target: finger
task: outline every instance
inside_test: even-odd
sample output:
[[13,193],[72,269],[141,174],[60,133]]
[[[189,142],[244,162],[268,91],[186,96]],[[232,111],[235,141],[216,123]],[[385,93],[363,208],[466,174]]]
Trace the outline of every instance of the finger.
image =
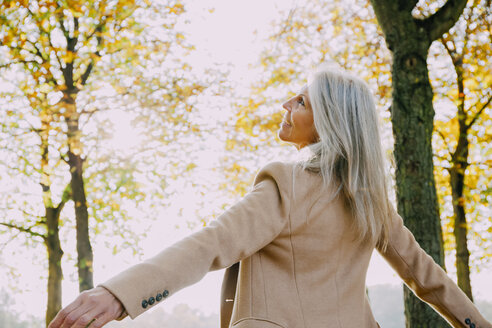
[[106,312],[101,315],[95,318],[95,322],[94,320],[93,323],[90,324],[90,328],[98,328],[102,327],[106,324],[115,319],[113,314],[109,313],[110,312]]
[[89,309],[85,307],[82,304],[82,306],[69,313],[65,318],[60,327],[61,328],[68,328],[73,327],[75,323],[79,320],[80,317],[87,313]]
[[103,312],[102,314],[100,309],[94,309],[90,311],[85,313],[78,317],[77,321],[71,326],[68,327],[75,328],[84,328],[88,327],[92,328],[95,321],[96,322],[97,322],[97,318],[101,317],[104,313]]
[[75,323],[79,320],[80,317],[87,313],[91,311],[97,311],[97,308],[95,308],[95,304],[90,300],[90,296],[86,293],[84,293],[79,295],[80,302],[77,307],[76,307],[69,313],[65,317],[60,326],[60,328],[68,328],[73,327]]
[[59,311],[55,317],[51,322],[48,327],[49,328],[56,328],[61,327],[61,326],[65,319],[68,314],[78,307],[81,303],[82,302],[80,298],[79,297],[71,303],[60,311]]
[[84,326],[84,328],[89,328],[89,327],[93,328],[94,327],[93,323],[97,320],[96,319],[92,319],[89,323],[88,325]]
[[109,322],[116,319],[120,317],[124,310],[118,300],[116,303],[107,303],[105,308],[104,309],[100,314],[96,316],[94,321],[90,324],[90,328],[98,328],[102,327]]

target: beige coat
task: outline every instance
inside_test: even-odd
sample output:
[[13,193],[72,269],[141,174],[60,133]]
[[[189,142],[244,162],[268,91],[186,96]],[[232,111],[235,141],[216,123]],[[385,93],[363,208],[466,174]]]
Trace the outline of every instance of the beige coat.
[[[253,189],[250,193],[202,230],[178,242],[147,261],[132,267],[102,284],[122,302],[129,317],[134,318],[160,303],[165,303],[165,299],[185,287],[197,282],[209,271],[227,268],[222,290],[221,327],[248,328],[276,328],[377,327],[366,296],[365,277],[374,245],[362,245],[354,243],[349,214],[340,199],[330,199],[328,193],[320,193],[322,181],[320,176],[302,170],[293,164],[275,162],[263,167],[255,178]],[[391,228],[389,247],[382,255],[416,294],[434,308],[454,327],[492,327],[481,315],[473,304],[446,274],[420,247],[396,213]]]

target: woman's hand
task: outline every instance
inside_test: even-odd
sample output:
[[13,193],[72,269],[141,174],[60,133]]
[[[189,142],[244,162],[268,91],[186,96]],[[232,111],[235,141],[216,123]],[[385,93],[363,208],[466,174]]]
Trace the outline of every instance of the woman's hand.
[[116,297],[103,287],[96,287],[96,288],[82,292],[73,302],[60,311],[49,325],[48,328],[83,328],[87,327],[94,328],[98,328],[103,326],[110,321],[119,318],[123,312],[124,308],[120,301]]

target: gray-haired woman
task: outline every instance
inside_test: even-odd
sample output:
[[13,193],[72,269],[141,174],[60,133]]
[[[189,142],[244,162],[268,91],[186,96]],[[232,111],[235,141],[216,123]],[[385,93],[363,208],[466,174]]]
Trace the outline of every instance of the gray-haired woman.
[[227,268],[222,289],[221,328],[265,328],[378,327],[370,308],[365,291],[365,277],[372,252],[376,248],[415,293],[438,312],[454,327],[492,327],[466,296],[446,274],[419,246],[394,209],[389,199],[375,107],[370,90],[363,81],[343,72],[324,70],[315,75],[314,79],[295,96],[283,104],[286,112],[278,133],[281,140],[292,143],[299,149],[307,147],[311,150],[311,158],[297,163],[274,162],[263,167],[256,176],[251,192],[202,230],[178,242],[147,261],[133,266],[92,290],[84,292],[58,314],[49,327],[100,327],[112,320],[129,316],[134,318],[161,303],[179,290],[198,281],[209,271]]

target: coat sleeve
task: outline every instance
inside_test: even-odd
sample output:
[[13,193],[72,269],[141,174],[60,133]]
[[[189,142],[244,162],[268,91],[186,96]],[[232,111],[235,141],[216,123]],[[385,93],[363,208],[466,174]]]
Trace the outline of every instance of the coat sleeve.
[[408,287],[422,300],[430,305],[454,327],[487,328],[492,328],[492,326],[479,312],[475,306],[455,283],[449,278],[444,270],[421,248],[411,232],[404,226],[402,218],[395,212],[390,230],[390,242],[385,250],[377,249],[380,253],[403,280]]
[[247,194],[242,200],[230,208],[203,229],[178,242],[151,258],[124,271],[100,285],[107,289],[121,301],[128,315],[132,318],[136,317],[157,304],[161,303],[169,296],[181,289],[197,282],[209,271],[225,268],[253,254],[274,240],[287,224],[290,208],[292,169],[290,165],[276,162],[269,164],[260,170],[255,179],[252,191]]

